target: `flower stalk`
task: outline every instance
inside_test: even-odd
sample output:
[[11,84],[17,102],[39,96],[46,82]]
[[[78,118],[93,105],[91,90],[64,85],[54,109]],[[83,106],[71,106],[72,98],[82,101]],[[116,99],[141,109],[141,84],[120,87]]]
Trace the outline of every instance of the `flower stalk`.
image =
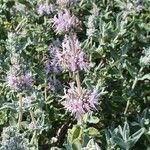
[[[131,89],[132,92],[135,88],[138,82],[138,78],[137,76],[133,82]],[[124,112],[124,116],[126,114],[130,105],[130,103],[131,97],[130,97],[127,102],[126,107]],[[141,70],[140,68],[139,72],[140,74],[143,70],[143,67],[141,67]]]
[[33,111],[31,109],[30,112],[31,119],[33,123],[34,127],[36,127],[36,120],[34,116],[35,116]]
[[[33,144],[37,145],[35,146],[38,147],[38,142],[36,129],[33,133],[33,135],[30,142],[31,146]],[[33,125],[32,125],[35,129],[36,125],[36,121],[34,113],[31,109],[30,112],[29,110],[31,118]]]
[[76,81],[79,92],[81,95],[81,90],[82,92],[81,88],[81,84],[79,72],[78,70],[75,76],[76,76]]
[[19,130],[21,127],[21,123],[23,114],[22,103],[22,94],[20,94],[19,97],[19,112],[18,125]]
[[28,20],[26,16],[18,25],[15,30],[17,34],[18,33],[21,31],[21,30],[26,24]]

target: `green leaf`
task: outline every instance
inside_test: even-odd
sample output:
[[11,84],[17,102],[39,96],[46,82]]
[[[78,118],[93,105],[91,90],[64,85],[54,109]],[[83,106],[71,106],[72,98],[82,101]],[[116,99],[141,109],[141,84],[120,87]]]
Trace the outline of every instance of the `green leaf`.
[[142,128],[130,136],[131,141],[130,145],[132,148],[135,144],[140,138],[144,132],[145,130],[145,128]]
[[76,127],[73,132],[72,139],[73,141],[78,138],[79,138],[81,129],[80,126],[76,126]]
[[102,149],[98,146],[97,142],[96,144],[92,138],[88,143],[86,147],[85,147],[80,150],[100,150]]
[[81,142],[80,144],[77,140],[76,142],[72,144],[72,146],[73,150],[81,150],[82,147]]
[[100,121],[98,117],[92,116],[90,116],[87,121],[90,123],[96,124]]
[[68,141],[71,143],[75,143],[75,141],[82,141],[82,129],[79,125],[75,125],[74,127],[73,125],[73,128],[68,130]]
[[126,121],[124,125],[123,132],[123,139],[126,141],[129,139],[130,131],[128,122]]
[[132,64],[127,61],[126,62],[125,64],[126,68],[130,74],[131,76],[135,78],[137,76],[137,72],[139,72],[136,70],[138,69],[133,66],[132,65]]
[[95,136],[99,135],[99,131],[95,128],[94,127],[90,127],[86,130],[88,130],[88,134],[91,136]]
[[7,120],[7,112],[5,111],[0,111],[0,125],[4,124]]
[[122,141],[124,140],[119,137],[115,136],[116,137],[113,137],[114,142],[121,147],[121,148],[126,149],[126,145],[124,141]]
[[147,79],[150,80],[150,73],[148,74],[147,74],[140,78],[137,79],[139,80],[143,80]]

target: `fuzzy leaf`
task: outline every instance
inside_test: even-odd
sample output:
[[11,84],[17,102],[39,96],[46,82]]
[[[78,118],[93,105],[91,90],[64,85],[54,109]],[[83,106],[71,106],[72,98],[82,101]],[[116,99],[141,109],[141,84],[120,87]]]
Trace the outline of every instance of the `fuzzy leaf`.
[[144,132],[145,130],[145,128],[142,128],[133,134],[132,135],[131,137],[130,135],[131,142],[130,144],[132,148],[135,144],[140,138]]
[[148,74],[147,74],[140,78],[137,79],[139,80],[143,80],[147,79],[150,80],[150,73]]

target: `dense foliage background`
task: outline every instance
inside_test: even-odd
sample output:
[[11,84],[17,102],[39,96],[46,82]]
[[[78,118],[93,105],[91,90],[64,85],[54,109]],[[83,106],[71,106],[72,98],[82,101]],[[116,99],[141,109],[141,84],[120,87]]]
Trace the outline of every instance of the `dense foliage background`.
[[[53,149],[82,150],[150,150],[150,69],[150,0],[49,0],[45,1],[39,0],[1,0],[0,3],[0,128],[1,136],[0,149],[3,150],[42,150]],[[82,87],[86,91],[96,91],[97,95],[95,97],[97,100],[85,107],[82,117],[78,117],[76,110],[72,105],[68,109],[68,102],[69,92],[70,82],[74,82],[78,89]],[[53,56],[57,53],[58,57],[62,52],[64,37],[70,38],[73,42],[77,44],[82,62],[77,62],[75,70],[72,66],[67,66],[68,61],[73,62],[75,58],[72,54],[68,54],[65,66],[65,69],[57,65],[58,59]],[[75,40],[67,35],[76,34]],[[62,16],[69,13],[72,19]],[[82,57],[86,54],[86,60],[85,65]],[[57,21],[60,21],[60,26],[58,27]],[[68,22],[68,27],[64,28]],[[69,51],[64,51],[65,55]],[[79,41],[81,47],[78,47]],[[66,105],[63,104],[66,99]],[[64,11],[61,15],[60,11]],[[78,90],[73,88],[70,90]],[[79,79],[81,83],[78,83]]]

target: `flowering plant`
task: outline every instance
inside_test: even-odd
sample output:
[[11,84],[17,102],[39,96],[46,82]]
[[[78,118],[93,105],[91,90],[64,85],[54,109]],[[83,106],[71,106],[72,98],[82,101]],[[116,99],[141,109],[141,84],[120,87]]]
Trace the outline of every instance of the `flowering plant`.
[[112,1],[104,0],[25,0],[2,0],[0,3],[0,103],[0,129],[1,135],[0,146],[0,150],[11,150],[15,149],[26,150],[30,149],[33,150],[65,149],[70,150],[128,150],[132,149],[137,150],[148,150],[150,147],[150,120],[149,122],[150,111],[149,107],[150,101],[150,86],[149,82],[150,78],[149,68],[150,64],[150,52],[149,21],[150,5],[149,0],[116,0]]

